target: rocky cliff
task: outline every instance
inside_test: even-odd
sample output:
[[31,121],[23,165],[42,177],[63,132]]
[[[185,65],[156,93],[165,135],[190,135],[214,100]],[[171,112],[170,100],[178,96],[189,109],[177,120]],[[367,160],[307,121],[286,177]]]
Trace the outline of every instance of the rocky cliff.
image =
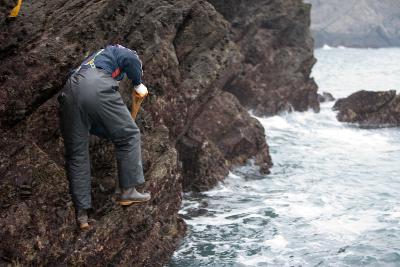
[[400,95],[396,95],[396,90],[391,90],[389,91],[381,91],[377,92],[369,91],[359,91],[346,98],[340,99],[334,105],[333,109],[338,111],[337,117],[339,121],[353,123],[357,123],[362,127],[372,128],[391,127],[400,126]]
[[304,4],[299,1],[256,1],[258,4],[249,4],[249,1],[241,0],[224,1],[220,0],[209,0],[216,8],[231,23],[232,39],[239,48],[242,62],[236,76],[232,76],[223,88],[237,97],[243,106],[254,111],[257,115],[273,115],[279,112],[289,110],[304,111],[311,107],[315,110],[320,110],[316,92],[317,87],[313,79],[310,79],[310,72],[316,60],[313,55],[313,41],[309,32],[310,22],[310,5]]
[[[0,263],[59,266],[70,265],[100,265],[161,266],[170,256],[184,234],[185,226],[178,214],[183,190],[203,190],[211,187],[226,176],[230,168],[253,158],[265,174],[272,165],[262,126],[248,114],[247,109],[254,109],[257,114],[271,115],[287,109],[304,110],[311,107],[318,111],[316,86],[309,76],[314,61],[309,30],[309,7],[299,0],[263,1],[252,2],[240,1],[165,0],[111,1],[56,0],[50,1],[24,1],[19,18],[1,21],[0,48],[0,124],[1,128],[0,151],[0,239]],[[148,204],[122,208],[115,204],[115,161],[112,144],[92,137],[91,152],[94,208],[90,216],[93,220],[91,230],[80,233],[76,231],[71,201],[68,195],[68,183],[63,170],[63,147],[58,126],[56,95],[62,86],[66,73],[80,62],[85,55],[110,43],[118,43],[137,50],[144,63],[144,80],[151,93],[145,101],[137,121],[142,133],[143,161],[146,179],[145,189],[151,191],[153,198]],[[128,82],[122,82],[120,88],[124,95],[129,94]],[[9,7],[15,1],[5,1]],[[7,9],[1,9],[2,14],[8,14]]]
[[333,46],[360,47],[387,47],[400,45],[400,2],[396,0],[382,0],[378,1],[372,0],[332,0],[328,1],[320,0],[304,0],[313,4],[312,13],[312,29],[316,42],[316,46],[320,47],[326,44]]

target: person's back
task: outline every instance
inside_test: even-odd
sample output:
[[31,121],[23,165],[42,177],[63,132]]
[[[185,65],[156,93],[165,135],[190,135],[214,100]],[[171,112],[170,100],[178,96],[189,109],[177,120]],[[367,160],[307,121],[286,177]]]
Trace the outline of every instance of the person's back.
[[96,67],[104,70],[111,74],[112,78],[118,81],[122,80],[125,74],[132,82],[133,86],[137,86],[141,84],[142,68],[142,63],[139,58],[136,52],[120,45],[110,45],[94,53],[83,61],[81,66],[89,65],[90,67],[91,62]]

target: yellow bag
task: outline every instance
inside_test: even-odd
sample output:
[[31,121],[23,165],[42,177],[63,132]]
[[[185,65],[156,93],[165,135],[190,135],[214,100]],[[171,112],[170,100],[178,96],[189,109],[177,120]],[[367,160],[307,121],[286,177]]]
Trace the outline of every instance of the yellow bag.
[[22,0],[18,0],[17,4],[11,11],[9,17],[17,17],[20,10],[22,4]]

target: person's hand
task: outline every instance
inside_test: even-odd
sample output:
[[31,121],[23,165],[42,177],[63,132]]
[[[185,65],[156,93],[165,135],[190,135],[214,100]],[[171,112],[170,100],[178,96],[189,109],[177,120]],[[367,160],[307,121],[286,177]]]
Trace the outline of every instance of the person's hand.
[[143,98],[148,95],[148,91],[146,86],[142,84],[139,85],[134,87],[135,92],[135,96],[137,96],[139,98]]

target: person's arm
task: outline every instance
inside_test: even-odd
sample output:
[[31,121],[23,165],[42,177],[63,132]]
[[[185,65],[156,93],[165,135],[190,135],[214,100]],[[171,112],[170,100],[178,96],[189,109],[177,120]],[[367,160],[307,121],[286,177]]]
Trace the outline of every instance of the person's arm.
[[127,74],[127,76],[132,82],[134,89],[132,92],[132,98],[131,117],[135,120],[141,104],[144,98],[148,93],[147,87],[144,85],[142,83],[141,77],[143,73],[142,68],[142,63],[139,58],[136,52],[125,48],[119,48],[118,55],[118,64],[121,70]]
[[126,73],[127,77],[131,80],[134,87],[138,86],[142,83],[142,79],[141,78],[143,73],[142,68],[142,64],[136,52],[126,48],[119,48],[118,55],[119,53],[117,60],[118,60],[118,64],[122,72]]

